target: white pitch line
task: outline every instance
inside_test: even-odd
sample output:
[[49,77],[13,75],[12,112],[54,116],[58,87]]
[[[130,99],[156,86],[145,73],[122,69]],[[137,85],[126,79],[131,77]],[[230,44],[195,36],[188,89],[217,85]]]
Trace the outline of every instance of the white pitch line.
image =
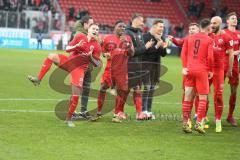
[[[66,100],[64,99],[46,99],[48,98],[38,99],[24,98],[0,98],[0,101],[57,101]],[[95,100],[88,100],[91,101],[97,101]]]
[[[39,98],[41,99],[24,98],[0,98],[0,101],[57,101],[68,100],[66,99],[56,99],[42,98],[43,99]],[[168,105],[180,105],[183,103],[179,102],[174,102],[158,101],[153,101],[153,104],[157,104]],[[89,99],[90,102],[97,102],[97,100],[95,99]],[[107,101],[116,101],[114,100],[104,100]],[[223,105],[227,105],[229,104],[225,104]]]
[[[64,99],[51,99],[45,98],[39,99],[23,98],[7,98],[3,99],[5,98],[0,98],[0,101],[57,101],[66,100]],[[169,105],[179,105],[182,103],[178,102],[169,102],[157,101],[153,101],[154,104],[158,104]],[[97,102],[97,100],[95,99],[91,99],[88,101],[93,102]],[[110,100],[104,100],[106,101],[110,101]],[[111,101],[115,101],[116,100],[112,100]]]
[[[0,101],[57,101],[68,100],[66,99],[55,99],[51,98],[53,99],[45,98],[36,99],[30,98],[0,98]],[[179,102],[173,102],[159,101],[155,101],[154,99],[153,104],[169,105],[180,105],[183,103]],[[97,100],[95,99],[89,99],[90,102],[97,102]],[[114,100],[104,100],[107,101],[116,101]],[[228,106],[228,104],[224,104],[224,106]]]
[[53,113],[54,111],[38,110],[12,110],[4,109],[0,109],[0,112],[18,112],[29,113],[27,112],[32,113]]
[[0,101],[59,101],[64,99],[38,99],[24,98],[0,98]]

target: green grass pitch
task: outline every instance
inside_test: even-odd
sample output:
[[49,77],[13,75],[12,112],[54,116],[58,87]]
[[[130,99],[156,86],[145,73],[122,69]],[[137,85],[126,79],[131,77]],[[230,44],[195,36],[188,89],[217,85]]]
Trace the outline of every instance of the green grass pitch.
[[[228,105],[225,105],[223,117],[223,132],[219,134],[215,133],[215,129],[213,121],[213,115],[212,97],[208,116],[211,122],[211,126],[207,131],[207,135],[200,135],[196,133],[185,135],[181,129],[181,121],[174,119],[159,119],[152,121],[138,121],[134,120],[135,114],[133,106],[125,106],[126,112],[130,114],[133,118],[125,122],[117,124],[111,122],[112,113],[108,114],[103,118],[97,122],[78,121],[75,128],[68,128],[63,122],[55,116],[54,109],[59,99],[68,99],[69,95],[58,93],[50,88],[48,79],[53,69],[47,75],[42,82],[40,87],[34,87],[26,78],[27,74],[36,74],[49,51],[41,51],[14,49],[0,49],[0,123],[0,160],[77,160],[81,159],[88,160],[94,160],[98,159],[105,160],[188,160],[195,160],[199,159],[208,160],[213,160],[240,159],[240,127],[234,128],[229,125],[226,121],[226,117]],[[154,98],[153,111],[158,114],[174,115],[181,116],[181,97],[182,93],[181,84],[181,64],[179,58],[170,56],[162,59],[162,63],[168,68],[168,71],[161,79],[170,83],[173,85],[173,90],[167,94]],[[239,118],[240,112],[240,91],[238,88],[237,108],[236,106],[235,116],[240,124]],[[229,86],[225,85],[224,103],[228,104]],[[91,110],[96,107],[96,99],[92,98],[88,105]],[[92,87],[98,90],[100,76],[93,84]]]

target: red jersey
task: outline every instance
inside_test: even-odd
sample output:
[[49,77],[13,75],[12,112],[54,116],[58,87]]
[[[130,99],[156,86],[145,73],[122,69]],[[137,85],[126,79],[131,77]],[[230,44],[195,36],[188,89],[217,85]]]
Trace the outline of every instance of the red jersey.
[[107,61],[107,64],[105,70],[108,69],[110,70],[111,69],[112,74],[117,73],[115,74],[123,73],[127,73],[128,69],[127,70],[128,62],[128,50],[127,43],[133,44],[132,43],[131,39],[129,36],[125,35],[125,37],[126,41],[122,42],[120,39],[120,38],[113,34],[114,35],[109,35],[105,37],[102,48],[103,52],[108,52],[110,53],[110,57]]
[[183,68],[188,68],[189,71],[207,71],[212,70],[213,58],[213,40],[205,33],[201,32],[193,35],[188,36],[188,37],[189,38],[185,39],[181,55],[182,55],[182,60]]
[[[233,41],[233,50],[235,51],[239,50],[240,46],[240,32],[238,31],[233,32],[228,29],[223,30],[230,36]],[[230,55],[226,54],[225,59],[225,68],[228,68],[229,64],[229,56]],[[233,67],[236,68],[238,67],[238,58],[235,54],[234,59]]]
[[225,59],[226,51],[233,48],[233,45],[231,37],[227,34],[225,33],[221,33],[217,35],[213,34],[210,35],[214,42],[213,49],[213,54],[214,60],[213,67],[219,69],[224,69]]
[[[79,65],[85,69],[87,69],[90,62],[94,64],[92,65],[95,65],[93,61],[91,60],[89,56],[86,56],[92,47],[94,48],[92,54],[93,58],[100,61],[101,47],[98,42],[94,39],[91,39],[89,42],[87,36],[83,34],[77,34],[74,38],[69,44],[69,46],[73,46],[77,44],[78,44],[82,39],[83,43],[81,46],[71,50],[66,50],[67,52],[71,52],[69,58],[74,58],[78,56],[81,56],[80,60]],[[82,63],[85,62],[87,63]]]

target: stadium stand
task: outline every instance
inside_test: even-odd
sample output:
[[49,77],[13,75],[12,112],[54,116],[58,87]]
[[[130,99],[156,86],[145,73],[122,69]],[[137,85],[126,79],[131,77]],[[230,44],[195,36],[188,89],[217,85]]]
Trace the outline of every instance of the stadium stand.
[[69,1],[67,0],[59,0],[61,6],[66,15],[68,15],[68,9],[70,6],[74,6],[76,10],[81,9],[88,10],[90,13],[94,18],[96,22],[104,24],[112,25],[116,20],[117,19],[121,19],[127,22],[130,20],[132,14],[135,13],[141,13],[146,17],[156,17],[165,18],[169,19],[171,24],[179,24],[179,23],[184,21],[184,17],[183,14],[177,5],[175,1],[176,0],[162,0],[159,2],[151,2],[143,0],[123,0],[119,1],[111,0],[91,0],[93,1],[85,0],[80,0],[82,1],[76,0]]

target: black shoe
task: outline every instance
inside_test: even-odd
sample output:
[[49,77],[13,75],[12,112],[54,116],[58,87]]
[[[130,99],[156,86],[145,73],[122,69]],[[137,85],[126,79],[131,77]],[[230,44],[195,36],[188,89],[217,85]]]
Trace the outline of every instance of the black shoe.
[[72,121],[77,120],[79,119],[79,114],[76,112],[75,111],[72,115],[71,120],[74,120]]
[[85,119],[85,118],[79,115],[79,113],[75,112],[72,114],[71,120],[73,121]]
[[88,113],[90,112],[84,111],[86,112],[80,112],[79,115],[80,116],[86,119],[90,119],[92,116]]

